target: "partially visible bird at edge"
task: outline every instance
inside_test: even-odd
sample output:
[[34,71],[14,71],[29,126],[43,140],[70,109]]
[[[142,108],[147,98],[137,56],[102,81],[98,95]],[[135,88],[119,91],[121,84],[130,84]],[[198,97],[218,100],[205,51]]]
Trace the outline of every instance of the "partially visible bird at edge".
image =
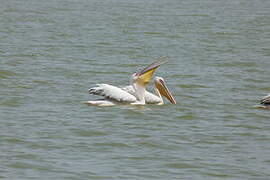
[[255,107],[265,109],[270,109],[270,94],[268,94],[268,95],[263,97],[260,101],[260,105],[256,105]]

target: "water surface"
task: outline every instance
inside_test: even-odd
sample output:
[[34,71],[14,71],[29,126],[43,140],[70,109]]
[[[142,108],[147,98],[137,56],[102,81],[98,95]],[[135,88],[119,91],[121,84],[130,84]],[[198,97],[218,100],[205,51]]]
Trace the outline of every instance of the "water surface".
[[[57,1],[11,0],[1,2],[0,11],[0,159],[0,178],[7,179],[132,179],[224,179],[228,180],[251,179],[268,179],[270,175],[270,111],[253,108],[259,98],[270,92],[269,78],[270,74],[270,1],[232,0],[225,1],[207,0],[172,1],[112,0],[99,1],[91,0],[61,0]],[[141,107],[121,106],[106,108],[84,106],[81,101],[93,99],[87,92],[89,87],[101,82],[116,85],[128,85],[131,74],[139,70],[161,56],[169,56],[169,62],[158,69],[156,74],[164,78],[178,101],[177,105],[151,106]]]

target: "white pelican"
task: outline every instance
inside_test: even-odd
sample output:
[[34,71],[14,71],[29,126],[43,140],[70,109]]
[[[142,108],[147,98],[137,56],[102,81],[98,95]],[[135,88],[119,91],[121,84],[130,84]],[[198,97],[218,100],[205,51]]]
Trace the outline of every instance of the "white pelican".
[[260,103],[263,105],[268,105],[269,107],[270,103],[270,94],[266,96],[261,99]]
[[255,106],[259,108],[270,109],[270,94],[268,95],[263,97],[260,101],[260,104],[262,105]]
[[96,95],[102,96],[105,98],[101,99],[92,101],[86,101],[85,103],[89,105],[98,106],[111,106],[119,104],[143,105],[148,104],[156,104],[160,105],[164,103],[162,96],[166,97],[172,104],[177,104],[174,98],[167,87],[163,78],[159,77],[155,77],[154,83],[155,85],[155,89],[158,95],[155,95],[147,91],[146,92],[146,87],[152,78],[155,71],[161,64],[166,63],[161,60],[151,64],[138,73],[134,73],[131,78],[131,85],[121,88],[107,84],[97,84],[97,86],[89,89],[89,93]]

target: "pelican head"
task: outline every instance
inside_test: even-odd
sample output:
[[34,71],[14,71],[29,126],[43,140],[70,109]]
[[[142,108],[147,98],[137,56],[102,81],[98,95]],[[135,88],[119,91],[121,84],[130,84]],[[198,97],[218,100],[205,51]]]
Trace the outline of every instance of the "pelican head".
[[158,67],[166,62],[163,58],[162,58],[157,61],[151,64],[140,71],[136,73],[133,73],[131,79],[131,83],[133,87],[135,90],[139,104],[145,104],[145,90],[147,85],[148,85],[152,78],[155,71]]
[[[176,104],[176,101],[167,87],[163,78],[161,77],[155,77],[154,81],[156,88],[158,94],[163,96],[167,98],[172,104]],[[161,100],[163,99],[160,96]]]
[[138,73],[133,73],[131,77],[130,81],[131,79],[130,83],[131,81],[131,84],[136,83],[139,77]]

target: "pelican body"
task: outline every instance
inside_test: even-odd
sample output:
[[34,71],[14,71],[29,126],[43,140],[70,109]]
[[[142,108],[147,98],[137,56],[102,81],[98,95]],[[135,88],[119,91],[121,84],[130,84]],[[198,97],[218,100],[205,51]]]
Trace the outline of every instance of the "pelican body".
[[121,88],[107,84],[97,84],[97,86],[89,89],[89,93],[96,95],[103,96],[103,98],[101,99],[90,101],[84,102],[89,105],[98,106],[110,106],[124,104],[135,105],[156,104],[160,105],[164,104],[162,96],[166,97],[172,104],[176,104],[176,101],[167,87],[163,78],[161,77],[155,77],[154,81],[155,87],[156,95],[147,91],[146,88],[152,78],[155,71],[165,61],[161,60],[151,64],[142,70],[137,73],[132,74],[131,79],[131,85],[127,86]]

